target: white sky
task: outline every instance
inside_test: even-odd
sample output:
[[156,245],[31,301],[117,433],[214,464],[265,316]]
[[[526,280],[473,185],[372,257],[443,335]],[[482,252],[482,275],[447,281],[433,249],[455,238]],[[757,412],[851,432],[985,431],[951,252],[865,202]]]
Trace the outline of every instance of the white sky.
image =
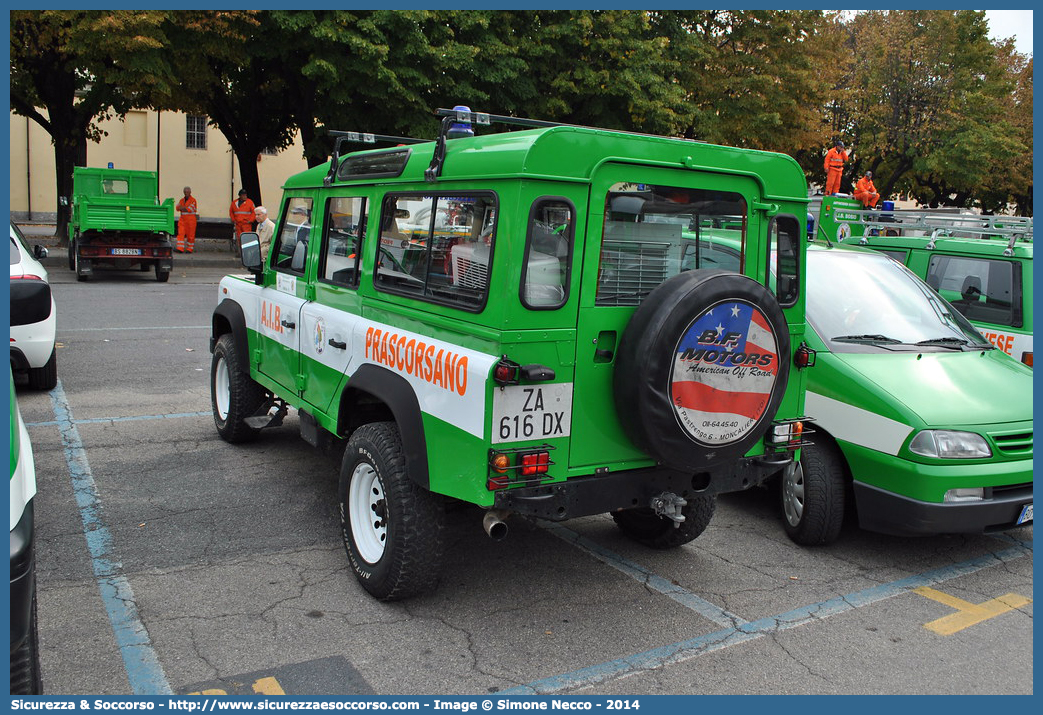
[[988,19],[991,38],[996,39],[1005,39],[1009,37],[1015,37],[1015,47],[1019,53],[1029,55],[1033,54],[1033,10],[986,10],[986,15]]

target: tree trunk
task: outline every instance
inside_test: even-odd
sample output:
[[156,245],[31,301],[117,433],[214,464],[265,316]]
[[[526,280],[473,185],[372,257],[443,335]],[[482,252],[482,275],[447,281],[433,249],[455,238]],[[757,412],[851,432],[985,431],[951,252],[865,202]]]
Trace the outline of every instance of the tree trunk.
[[258,206],[263,205],[259,177],[257,159],[260,155],[260,151],[247,150],[240,152],[236,152],[242,184],[241,188],[246,189],[248,197]]

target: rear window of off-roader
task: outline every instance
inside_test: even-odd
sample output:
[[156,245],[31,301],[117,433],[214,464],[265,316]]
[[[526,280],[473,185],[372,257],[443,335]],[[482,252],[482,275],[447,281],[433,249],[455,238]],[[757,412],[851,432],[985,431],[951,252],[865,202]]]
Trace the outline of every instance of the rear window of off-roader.
[[617,183],[610,188],[605,201],[605,215],[596,300],[598,306],[636,306],[660,284],[678,273],[699,268],[721,268],[741,272],[747,225],[747,207],[744,198],[738,193],[633,183]]
[[380,290],[456,307],[475,312],[483,309],[488,295],[490,270],[495,239],[496,217],[495,197],[491,195],[454,195],[388,195],[381,206],[379,252],[376,262],[375,285]]

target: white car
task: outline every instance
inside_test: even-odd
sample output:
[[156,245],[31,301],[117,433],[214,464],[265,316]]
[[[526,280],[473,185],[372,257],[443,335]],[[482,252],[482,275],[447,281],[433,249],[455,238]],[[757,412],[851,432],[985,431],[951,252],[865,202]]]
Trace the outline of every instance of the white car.
[[47,249],[35,245],[31,250],[19,229],[12,223],[10,227],[10,329],[11,367],[14,372],[28,372],[29,386],[34,389],[47,390],[54,388],[57,382],[56,352],[55,348],[56,310],[46,271],[39,259],[46,257]]

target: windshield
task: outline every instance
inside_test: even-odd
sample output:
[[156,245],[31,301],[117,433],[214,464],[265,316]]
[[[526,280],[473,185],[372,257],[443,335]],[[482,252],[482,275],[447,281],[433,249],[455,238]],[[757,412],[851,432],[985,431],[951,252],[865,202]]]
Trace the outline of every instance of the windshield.
[[808,321],[835,352],[857,352],[908,345],[935,350],[992,348],[991,344],[980,335],[967,320],[910,271],[884,254],[840,250],[808,251],[807,302]]

